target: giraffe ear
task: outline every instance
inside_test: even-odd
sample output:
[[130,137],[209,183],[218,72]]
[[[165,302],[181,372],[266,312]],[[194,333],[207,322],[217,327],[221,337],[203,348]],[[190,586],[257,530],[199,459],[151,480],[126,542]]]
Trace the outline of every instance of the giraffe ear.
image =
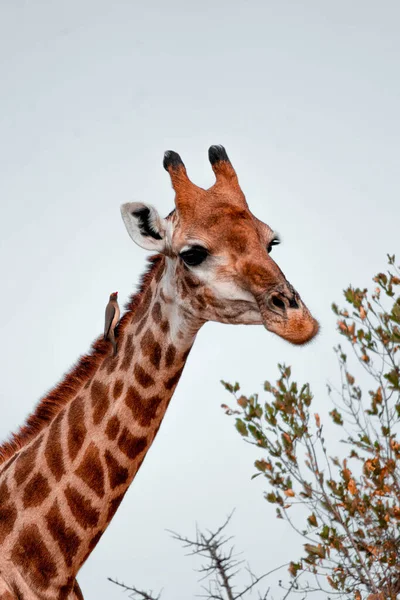
[[160,252],[164,252],[165,244],[166,221],[160,217],[157,211],[153,206],[134,202],[121,205],[121,214],[127,230],[130,236],[136,244],[145,249]]

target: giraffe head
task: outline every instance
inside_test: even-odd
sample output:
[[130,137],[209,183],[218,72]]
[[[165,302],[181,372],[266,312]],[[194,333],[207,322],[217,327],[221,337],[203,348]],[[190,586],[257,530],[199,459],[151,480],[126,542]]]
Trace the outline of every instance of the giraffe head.
[[141,247],[166,255],[166,284],[183,313],[203,321],[214,321],[239,324],[263,324],[267,329],[294,344],[303,344],[312,339],[318,332],[318,324],[271,256],[272,247],[280,241],[270,227],[256,218],[249,210],[245,197],[239,185],[237,176],[224,148],[220,146],[210,146],[209,157],[217,182],[207,191],[195,185],[189,179],[183,162],[177,153],[168,150],[164,157],[164,167],[169,173],[175,193],[175,210],[165,219],[161,218],[154,207],[140,203],[128,203],[121,206],[122,216],[131,238]]

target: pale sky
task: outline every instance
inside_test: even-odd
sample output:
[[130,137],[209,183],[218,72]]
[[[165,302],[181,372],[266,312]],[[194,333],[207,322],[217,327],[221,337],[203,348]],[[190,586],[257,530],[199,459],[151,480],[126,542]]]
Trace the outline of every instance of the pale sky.
[[311,382],[315,395],[315,411],[328,410],[325,382],[338,376],[332,346],[338,342],[330,302],[341,300],[341,290],[350,283],[366,287],[374,273],[385,268],[386,252],[399,254],[400,57],[399,2],[253,0],[140,2],[91,0],[1,0],[0,5],[0,54],[1,68],[0,122],[1,274],[1,334],[0,435],[2,439],[21,424],[41,396],[56,383],[101,331],[108,294],[117,288],[122,306],[134,289],[145,266],[146,253],[131,242],[120,217],[119,204],[133,200],[153,203],[164,216],[173,208],[173,192],[161,162],[165,149],[179,151],[193,181],[204,188],[212,184],[213,176],[206,154],[211,143],[225,145],[253,213],[280,233],[284,244],[274,249],[274,258],[321,323],[321,334],[312,345],[296,349],[260,327],[207,324],[200,333],[157,438],[115,518],[78,577],[86,599],[119,599],[122,593],[105,579],[108,575],[143,588],[164,589],[163,600],[186,600],[199,591],[194,563],[164,529],[191,534],[196,524],[213,528],[236,506],[231,532],[256,572],[261,573],[299,556],[302,545],[264,499],[262,478],[250,481],[257,452],[245,445],[219,406],[230,399],[218,380],[239,380],[247,393],[261,392],[263,380],[277,377],[277,361],[292,364],[296,379]]

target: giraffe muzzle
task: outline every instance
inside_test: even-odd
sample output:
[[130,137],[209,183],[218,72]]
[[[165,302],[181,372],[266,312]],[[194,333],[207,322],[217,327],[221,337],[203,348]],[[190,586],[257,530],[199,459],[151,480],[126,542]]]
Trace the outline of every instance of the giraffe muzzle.
[[300,345],[304,344],[312,340],[317,334],[319,330],[319,325],[316,319],[314,319],[308,309],[303,303],[300,297],[292,287],[287,290],[275,290],[267,295],[264,294],[256,298],[264,326],[268,330],[293,344]]

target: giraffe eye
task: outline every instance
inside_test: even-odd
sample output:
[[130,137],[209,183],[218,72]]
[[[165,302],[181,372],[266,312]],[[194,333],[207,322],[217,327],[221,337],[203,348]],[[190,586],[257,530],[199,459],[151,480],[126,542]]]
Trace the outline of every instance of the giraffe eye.
[[270,253],[272,251],[272,247],[281,243],[279,239],[280,238],[276,238],[272,239],[267,248],[267,252]]
[[200,246],[193,246],[187,250],[180,253],[180,256],[185,263],[189,266],[196,266],[202,263],[206,259],[208,255],[208,251],[204,247]]

